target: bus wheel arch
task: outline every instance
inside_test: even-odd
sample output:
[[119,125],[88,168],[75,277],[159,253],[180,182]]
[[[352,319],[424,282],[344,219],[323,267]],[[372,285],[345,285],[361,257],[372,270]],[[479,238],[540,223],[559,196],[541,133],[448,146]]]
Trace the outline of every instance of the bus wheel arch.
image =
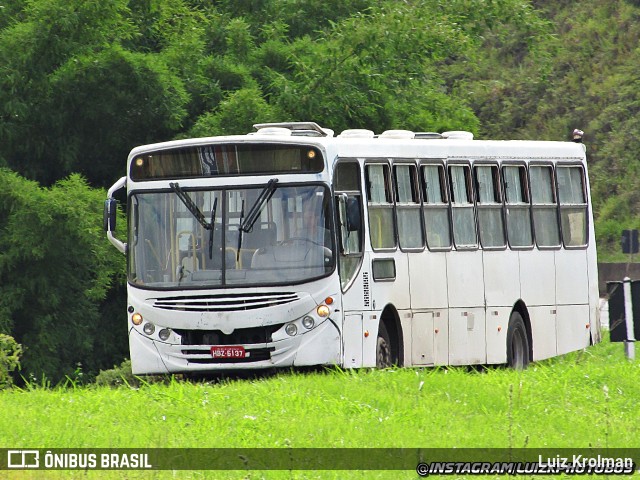
[[514,306],[510,315],[506,341],[507,357],[507,363],[509,367],[520,369],[526,368],[533,358],[533,348],[531,324],[528,310],[523,302],[520,299]]
[[379,324],[376,349],[376,367],[381,368],[387,368],[393,366],[403,366],[404,351],[402,329],[397,311],[393,306],[389,305],[382,312]]

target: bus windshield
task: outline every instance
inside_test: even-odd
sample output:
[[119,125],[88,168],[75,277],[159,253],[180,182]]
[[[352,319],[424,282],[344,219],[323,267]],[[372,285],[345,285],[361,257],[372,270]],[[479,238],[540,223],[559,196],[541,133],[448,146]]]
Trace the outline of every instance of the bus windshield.
[[184,188],[177,183],[171,183],[171,191],[133,192],[130,199],[129,220],[129,281],[134,285],[150,288],[175,289],[233,286],[254,286],[299,283],[331,274],[335,265],[335,250],[330,195],[327,186],[310,184],[281,186],[274,181],[267,185],[245,188],[206,190]]

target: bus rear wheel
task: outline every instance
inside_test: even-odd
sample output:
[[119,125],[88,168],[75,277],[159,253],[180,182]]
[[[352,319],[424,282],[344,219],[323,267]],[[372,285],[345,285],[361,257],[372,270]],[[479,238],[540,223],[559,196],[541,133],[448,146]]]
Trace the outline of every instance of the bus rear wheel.
[[393,347],[389,333],[384,322],[380,322],[378,332],[376,354],[376,368],[390,368],[398,363]]
[[507,333],[506,345],[507,349],[507,363],[509,367],[518,370],[525,369],[528,365],[530,361],[529,354],[529,343],[526,328],[520,312],[514,311],[510,317]]

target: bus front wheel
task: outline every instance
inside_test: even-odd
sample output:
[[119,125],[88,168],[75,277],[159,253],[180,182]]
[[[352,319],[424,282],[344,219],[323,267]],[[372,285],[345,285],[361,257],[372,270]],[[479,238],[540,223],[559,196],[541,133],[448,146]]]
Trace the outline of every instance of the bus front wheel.
[[514,311],[510,317],[507,333],[507,363],[509,367],[520,370],[526,368],[529,363],[529,344],[525,324],[519,312]]
[[378,331],[376,355],[376,368],[388,368],[397,364],[397,360],[395,357],[389,333],[384,322],[380,322]]

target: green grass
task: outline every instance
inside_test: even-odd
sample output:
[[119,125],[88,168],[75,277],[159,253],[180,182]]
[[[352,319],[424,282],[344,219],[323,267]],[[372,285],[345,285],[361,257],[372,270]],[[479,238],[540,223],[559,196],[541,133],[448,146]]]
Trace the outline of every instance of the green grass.
[[[303,373],[284,372],[268,378],[207,383],[193,383],[174,380],[167,384],[149,384],[136,389],[95,387],[33,388],[0,392],[0,416],[0,447],[12,448],[305,447],[405,447],[409,448],[520,447],[640,447],[640,363],[625,360],[622,345],[606,343],[534,365],[522,372],[499,368],[475,371],[461,368],[370,370]],[[123,478],[123,472],[45,472],[15,472],[8,478],[65,478],[96,477]],[[219,478],[224,472],[179,472],[125,473],[130,478]],[[228,478],[289,477],[289,473],[227,472]],[[321,478],[370,478],[371,472],[324,472]],[[298,472],[296,478],[316,478],[314,472]],[[382,478],[398,478],[402,472],[382,472]],[[417,477],[406,471],[405,479]]]

